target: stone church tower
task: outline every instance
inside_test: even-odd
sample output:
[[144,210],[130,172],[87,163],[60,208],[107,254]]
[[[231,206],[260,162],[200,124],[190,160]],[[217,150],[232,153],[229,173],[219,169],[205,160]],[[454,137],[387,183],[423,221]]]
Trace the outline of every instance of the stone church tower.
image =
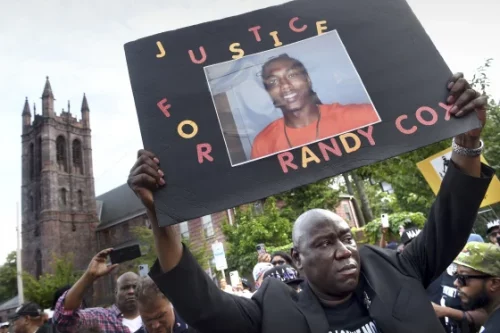
[[54,95],[48,77],[42,95],[42,114],[37,114],[34,105],[33,118],[27,98],[22,114],[22,268],[36,276],[50,271],[53,255],[60,256],[71,253],[74,257],[75,269],[85,269],[96,250],[95,241],[95,228],[98,223],[95,199],[92,161],[91,138],[88,103],[84,94],[81,109],[81,120],[77,120],[71,113],[69,101],[67,108],[57,115],[54,109]]

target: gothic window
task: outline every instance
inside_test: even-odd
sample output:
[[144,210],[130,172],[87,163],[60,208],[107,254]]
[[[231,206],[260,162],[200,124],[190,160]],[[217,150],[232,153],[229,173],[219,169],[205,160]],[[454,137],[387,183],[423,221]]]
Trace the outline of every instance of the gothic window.
[[36,227],[35,225],[34,235],[35,237],[39,237],[40,235],[40,229],[38,225]]
[[67,202],[67,191],[65,188],[61,188],[59,191],[59,203],[60,209],[62,209],[66,208]]
[[34,145],[32,142],[29,147],[29,169],[30,179],[33,180],[34,178],[34,172],[35,174],[34,165],[35,161],[34,160],[35,156],[34,151]]
[[34,212],[35,207],[34,206],[34,200],[33,195],[30,195],[29,198],[29,210],[30,212]]
[[84,191],[80,190],[78,192],[78,205],[80,210],[83,210],[84,203],[83,192]]
[[79,171],[81,175],[82,173],[83,175],[82,153],[82,148],[81,141],[77,139],[73,140],[72,148],[73,165],[78,173]]
[[37,169],[38,175],[41,175],[42,165],[42,140],[40,136],[37,140],[36,149],[36,156]]
[[35,209],[37,213],[41,213],[40,212],[42,208],[42,204],[41,189],[37,189],[36,191],[37,197],[35,203],[36,207],[35,208],[37,209]]
[[38,249],[36,252],[35,258],[36,270],[36,276],[37,278],[41,276],[42,274],[42,255],[40,250]]
[[67,172],[67,166],[66,145],[66,141],[64,137],[63,136],[59,136],[56,140],[56,155],[57,163],[59,167],[59,171],[60,170]]
[[214,231],[212,219],[212,217],[211,215],[207,215],[202,217],[202,224],[204,231],[205,238],[209,238],[214,236],[215,232]]

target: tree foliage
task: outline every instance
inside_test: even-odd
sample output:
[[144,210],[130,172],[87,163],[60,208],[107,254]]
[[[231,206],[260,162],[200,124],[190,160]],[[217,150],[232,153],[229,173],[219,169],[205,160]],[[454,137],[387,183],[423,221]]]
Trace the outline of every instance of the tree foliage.
[[67,285],[71,285],[77,281],[81,274],[81,273],[74,270],[72,253],[61,257],[53,257],[51,264],[51,268],[54,273],[45,273],[38,279],[27,272],[23,273],[24,295],[27,300],[34,302],[38,304],[45,309],[50,307],[52,303],[55,291],[60,288]]
[[[142,264],[147,264],[151,268],[155,261],[157,257],[154,242],[154,238],[152,230],[145,226],[139,226],[132,229],[132,232],[137,239],[139,243],[141,248],[141,252],[142,256],[130,262],[135,268]],[[195,258],[202,268],[206,269],[208,268],[209,254],[206,248],[206,243],[203,243],[199,249],[194,249],[190,241],[185,239],[184,238],[183,242],[190,250]]]
[[[406,227],[410,225],[418,227],[422,229],[426,221],[425,215],[420,212],[415,213],[409,212],[401,212],[399,213],[389,214],[389,232],[388,239],[399,239],[399,227],[404,226]],[[364,233],[366,242],[370,244],[375,244],[380,239],[382,230],[381,225],[381,217],[375,219],[369,223],[364,227]]]
[[332,188],[332,177],[315,183],[310,184],[299,187],[283,193],[276,196],[276,199],[284,203],[282,215],[293,221],[301,214],[306,211],[315,208],[332,209],[337,205],[340,192]]
[[236,209],[235,221],[233,227],[227,223],[223,223],[223,232],[226,238],[227,246],[226,253],[228,264],[230,270],[238,270],[241,275],[246,275],[250,273],[257,261],[256,245],[263,242],[268,248],[273,247],[285,246],[291,242],[292,222],[282,214],[282,211],[278,208],[276,198],[270,196],[264,203],[263,212],[258,212],[248,207],[241,207]]
[[0,268],[0,303],[10,299],[16,295],[17,295],[17,273],[16,252],[14,251],[9,253],[4,264]]

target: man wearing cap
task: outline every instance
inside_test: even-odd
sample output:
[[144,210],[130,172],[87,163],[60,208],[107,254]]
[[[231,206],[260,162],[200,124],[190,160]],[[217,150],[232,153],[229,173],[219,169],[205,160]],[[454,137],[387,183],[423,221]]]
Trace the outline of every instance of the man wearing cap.
[[498,241],[500,234],[500,220],[496,220],[488,223],[487,224],[487,236],[489,240],[492,244],[500,245]]
[[38,332],[40,328],[43,324],[42,316],[43,312],[40,306],[35,303],[31,302],[26,304],[25,304],[16,309],[15,313],[10,317],[12,329],[12,333],[33,333]]
[[457,264],[457,269],[455,285],[459,291],[459,296],[464,307],[471,309],[484,308],[488,314],[488,319],[483,327],[482,333],[492,333],[500,332],[500,247],[492,244],[475,242],[472,242],[467,244],[462,253],[460,253],[454,262]]
[[[453,262],[427,289],[427,293],[437,315],[447,333],[462,333],[475,332],[483,325],[487,318],[487,314],[485,310],[481,308],[472,310],[464,309],[459,298],[458,291],[454,284],[456,279],[455,276],[457,269],[457,265]],[[485,243],[480,235],[475,234],[471,234],[468,239],[468,243],[473,242],[478,242]]]

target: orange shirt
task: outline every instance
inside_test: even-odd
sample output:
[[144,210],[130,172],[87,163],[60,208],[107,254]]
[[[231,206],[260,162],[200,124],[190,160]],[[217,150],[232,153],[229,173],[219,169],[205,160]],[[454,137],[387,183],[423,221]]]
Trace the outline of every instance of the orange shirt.
[[318,136],[316,131],[318,120],[305,127],[299,128],[286,127],[286,135],[285,128],[284,117],[274,121],[265,128],[255,137],[252,148],[251,157],[253,159],[269,155],[295,147],[304,145],[313,142],[357,129],[379,121],[377,113],[371,104],[357,104],[341,105],[337,103],[328,105],[319,105],[320,116]]

